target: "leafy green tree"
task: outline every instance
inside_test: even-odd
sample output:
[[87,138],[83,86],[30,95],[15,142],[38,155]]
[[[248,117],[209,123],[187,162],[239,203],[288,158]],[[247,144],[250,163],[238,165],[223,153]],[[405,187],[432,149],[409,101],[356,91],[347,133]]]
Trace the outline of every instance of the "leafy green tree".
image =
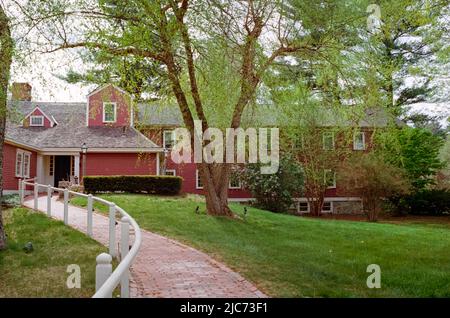
[[[429,99],[433,92],[433,88],[429,83],[439,74],[438,57],[444,55],[448,45],[441,39],[446,36],[446,21],[449,8],[448,1],[436,0],[425,1],[409,0],[392,1],[388,0],[381,0],[375,2],[380,8],[380,23],[375,30],[369,30],[368,36],[372,62],[373,71],[377,74],[381,89],[387,95],[386,106],[391,108],[394,114],[399,115],[405,110],[405,106]],[[406,79],[412,77],[418,79],[413,86],[407,85]],[[448,59],[444,59],[440,62],[448,63]],[[368,5],[374,1],[368,1]]]
[[347,160],[343,161],[339,169],[339,180],[343,187],[362,198],[363,207],[369,221],[377,221],[379,214],[383,208],[383,198],[387,198],[396,195],[403,195],[409,192],[410,185],[408,179],[405,175],[404,170],[389,163],[380,156],[375,153],[361,154],[354,155]]
[[[258,93],[262,83],[275,63],[282,58],[297,53],[306,57],[316,55],[319,61],[324,51],[340,42],[333,26],[322,32],[321,25],[314,26],[314,20],[328,11],[308,0],[308,10],[287,10],[282,1],[234,1],[230,2],[217,0],[199,1],[183,0],[179,1],[169,0],[148,1],[140,0],[123,1],[101,0],[97,3],[85,0],[57,0],[45,1],[29,0],[29,18],[33,21],[33,8],[37,16],[48,15],[46,27],[40,29],[43,35],[36,44],[49,52],[64,49],[87,48],[91,51],[122,57],[142,59],[159,63],[163,66],[164,76],[169,82],[172,97],[176,100],[182,115],[185,127],[194,134],[194,118],[203,121],[203,131],[218,124],[220,128],[237,128],[241,126],[244,112],[249,105],[259,104]],[[230,172],[230,165],[201,163],[199,168],[205,193],[208,214],[233,216],[228,206],[227,188]],[[299,21],[308,21],[311,32],[306,32],[299,26]],[[226,68],[218,69],[216,65],[226,60]],[[331,7],[341,2],[329,0]],[[346,10],[338,10],[336,14],[344,14]],[[219,101],[219,107],[210,101]],[[335,61],[339,56],[335,49]]]
[[393,164],[398,167],[405,169],[406,174],[414,188],[418,190],[426,187],[435,183],[435,177],[439,170],[443,167],[443,163],[439,157],[440,150],[443,144],[443,138],[433,135],[433,133],[426,129],[406,127],[382,133],[377,136],[377,142],[378,151],[382,153],[388,162]]
[[293,196],[302,194],[304,179],[303,170],[301,165],[295,158],[287,154],[281,158],[278,171],[274,174],[261,174],[260,168],[261,164],[250,164],[245,167],[243,177],[245,186],[249,189],[256,200],[257,206],[270,211],[277,212],[286,212],[291,206],[293,202]]
[[59,77],[70,83],[97,84],[99,85],[109,83],[115,84],[134,96],[135,100],[141,100],[147,96],[147,99],[155,99],[159,96],[166,96],[170,89],[168,81],[164,74],[163,66],[158,62],[150,61],[140,58],[116,56],[107,52],[90,51],[82,55],[84,63],[93,67],[83,72],[72,69],[65,75]]
[[[13,41],[11,35],[10,20],[6,14],[5,9],[1,3],[0,4],[0,204],[2,201],[3,191],[3,149],[5,137],[5,129],[7,113],[7,93],[10,76],[10,69],[12,61],[13,49]],[[3,222],[2,213],[2,206],[0,205],[0,251],[6,247],[6,239]]]

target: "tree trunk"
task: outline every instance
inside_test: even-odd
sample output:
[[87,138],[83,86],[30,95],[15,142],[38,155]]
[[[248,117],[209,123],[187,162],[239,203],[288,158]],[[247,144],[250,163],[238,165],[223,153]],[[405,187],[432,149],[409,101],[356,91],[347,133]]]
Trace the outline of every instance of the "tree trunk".
[[203,187],[205,194],[207,213],[211,215],[219,216],[234,217],[234,215],[228,205],[228,194],[229,176],[230,170],[229,165],[224,163],[220,164],[211,164],[203,163],[199,165],[200,177],[202,181]]
[[1,202],[3,198],[3,148],[5,136],[5,128],[7,112],[7,91],[10,73],[10,68],[12,60],[12,48],[13,44],[9,26],[9,20],[0,4],[0,250],[5,249],[6,247],[6,237],[4,229],[2,213],[2,206]]

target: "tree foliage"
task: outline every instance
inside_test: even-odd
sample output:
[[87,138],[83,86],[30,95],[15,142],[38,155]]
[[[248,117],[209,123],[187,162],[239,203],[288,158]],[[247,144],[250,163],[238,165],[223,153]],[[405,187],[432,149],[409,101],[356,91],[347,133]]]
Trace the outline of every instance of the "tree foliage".
[[302,195],[304,183],[304,179],[303,168],[296,158],[286,154],[281,158],[278,172],[274,174],[261,174],[260,168],[261,164],[250,164],[245,167],[243,177],[245,186],[249,189],[256,200],[257,206],[270,211],[277,212],[286,212],[292,205],[294,196]]
[[405,176],[403,170],[387,162],[381,157],[373,153],[368,154],[356,155],[344,161],[339,168],[338,179],[344,188],[362,198],[363,207],[369,221],[376,221],[383,207],[383,198],[387,198],[396,195],[405,194],[409,192],[409,181]]
[[435,183],[436,174],[445,164],[439,159],[440,150],[443,144],[443,138],[432,134],[429,130],[418,128],[404,127],[400,129],[394,129],[378,135],[377,139],[378,151],[383,154],[388,162],[400,168],[405,169],[408,178],[415,189],[419,190]]

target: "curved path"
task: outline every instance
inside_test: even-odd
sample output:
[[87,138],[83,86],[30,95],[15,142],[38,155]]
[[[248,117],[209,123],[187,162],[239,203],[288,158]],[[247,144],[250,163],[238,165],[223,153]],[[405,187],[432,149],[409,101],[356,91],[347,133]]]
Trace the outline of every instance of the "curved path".
[[[226,298],[233,297],[245,298],[266,297],[263,293],[241,276],[222,264],[214,260],[206,254],[178,242],[142,229],[142,242],[140,250],[131,268],[130,287],[130,297],[177,297],[181,298],[202,297],[222,297]],[[93,238],[103,244],[108,246],[108,217],[95,213],[93,213]],[[87,213],[84,209],[69,205],[69,225],[85,233],[87,226]],[[63,204],[55,195],[52,199],[52,217],[63,221]],[[44,213],[47,208],[47,197],[43,196],[38,199],[38,209]],[[28,197],[23,204],[29,208],[33,208],[33,199]],[[116,232],[120,232],[118,227]]]

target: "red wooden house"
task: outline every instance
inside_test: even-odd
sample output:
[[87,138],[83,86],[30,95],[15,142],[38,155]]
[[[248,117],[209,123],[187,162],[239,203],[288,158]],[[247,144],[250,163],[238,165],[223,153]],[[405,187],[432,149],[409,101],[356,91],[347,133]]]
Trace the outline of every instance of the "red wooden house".
[[[126,92],[111,84],[100,87],[88,95],[86,103],[55,103],[35,102],[31,100],[31,87],[27,84],[15,83],[9,107],[10,113],[8,117],[4,150],[3,173],[3,184],[4,194],[17,192],[19,179],[36,178],[38,183],[57,186],[59,181],[70,180],[76,183],[85,175],[156,175],[164,173],[183,177],[183,192],[202,194],[202,187],[195,163],[176,165],[170,159],[170,154],[164,149],[170,149],[173,142],[173,129],[183,125],[181,115],[177,107],[160,107],[155,104],[150,105],[146,104],[133,105],[132,97]],[[348,207],[361,199],[341,194],[335,182],[327,191],[324,212],[339,212],[352,210]],[[232,178],[229,187],[230,200],[251,200],[251,194],[243,188],[237,179]],[[361,134],[355,134],[354,146],[355,152],[366,148],[367,135],[371,125],[362,123]],[[299,198],[298,209],[302,212],[308,212],[309,208],[305,198]],[[324,136],[323,143],[329,143],[331,137]],[[83,153],[82,148],[84,144],[87,148],[87,152]]]

